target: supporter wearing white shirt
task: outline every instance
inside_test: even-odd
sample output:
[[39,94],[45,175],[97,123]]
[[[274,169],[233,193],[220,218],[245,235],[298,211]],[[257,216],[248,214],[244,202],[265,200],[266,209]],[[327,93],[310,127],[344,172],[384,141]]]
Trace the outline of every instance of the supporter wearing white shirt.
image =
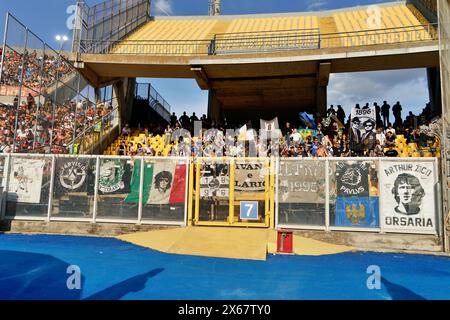
[[295,145],[299,144],[300,142],[301,137],[298,131],[299,130],[293,129],[292,128],[292,132],[290,138],[292,138]]
[[381,146],[384,146],[385,144],[386,137],[381,128],[379,128],[377,129],[376,140],[378,140]]
[[386,133],[390,132],[394,135],[396,135],[396,130],[391,126],[393,125],[388,125],[390,126],[386,129]]

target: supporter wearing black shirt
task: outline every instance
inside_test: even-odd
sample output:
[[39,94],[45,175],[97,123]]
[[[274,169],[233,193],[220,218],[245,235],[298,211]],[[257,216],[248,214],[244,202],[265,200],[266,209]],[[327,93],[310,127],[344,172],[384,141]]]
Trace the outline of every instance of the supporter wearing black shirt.
[[190,119],[187,115],[186,112],[183,112],[183,115],[179,118],[181,119],[179,119],[183,128],[185,128],[189,127],[190,123]]
[[398,153],[397,150],[395,150],[393,146],[390,146],[388,150],[385,152],[385,156],[388,157],[398,157]]
[[172,127],[175,127],[176,123],[177,123],[178,119],[175,113],[176,112],[174,112],[171,117],[170,119],[170,123]]
[[390,109],[391,108],[389,104],[388,105],[386,101],[384,101],[382,106],[381,109],[381,114],[383,117],[383,123],[385,127],[387,127],[389,123]]
[[195,121],[199,121],[198,116],[197,118],[195,111],[192,116],[190,118],[191,125],[193,128]]
[[401,107],[400,102],[397,102],[393,107],[393,113],[395,120],[396,124],[394,125],[397,127],[401,127],[402,125],[402,118],[401,114],[402,110],[402,105]]
[[343,124],[345,123],[345,116],[346,116],[345,112],[340,104],[339,106],[338,104],[337,109],[337,117],[339,121]]
[[386,139],[385,142],[386,146],[393,146],[394,148],[395,144],[396,137],[391,131],[387,131],[386,135]]

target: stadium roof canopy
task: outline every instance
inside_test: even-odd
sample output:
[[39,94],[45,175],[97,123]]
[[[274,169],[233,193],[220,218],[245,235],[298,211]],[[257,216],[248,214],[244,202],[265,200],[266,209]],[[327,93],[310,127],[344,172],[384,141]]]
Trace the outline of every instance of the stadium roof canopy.
[[436,67],[439,63],[437,26],[435,16],[421,4],[424,0],[410,0],[319,12],[248,15],[177,17],[154,17],[123,39],[115,42],[84,44],[95,50],[78,55],[77,60],[83,62],[84,74],[94,83],[101,84],[122,77],[195,78],[202,89],[212,91],[212,104],[223,110],[247,110],[261,114],[268,118],[276,108],[278,114],[286,110],[287,115],[292,107],[299,107],[306,111],[323,113],[326,106],[326,90],[330,73]]

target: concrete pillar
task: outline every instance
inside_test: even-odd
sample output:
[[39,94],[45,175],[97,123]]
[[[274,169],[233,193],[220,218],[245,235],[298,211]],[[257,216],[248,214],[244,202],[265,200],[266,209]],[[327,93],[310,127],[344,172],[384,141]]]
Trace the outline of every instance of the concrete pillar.
[[431,108],[434,115],[441,115],[442,113],[441,87],[440,72],[439,68],[427,68],[427,75],[428,83],[429,97]]
[[325,117],[327,110],[327,88],[329,84],[329,80],[331,71],[331,62],[323,62],[318,65],[317,78],[316,102],[316,112],[315,116],[320,117]]
[[120,123],[120,131],[123,126],[131,121],[133,103],[134,101],[135,94],[136,78],[124,78],[114,84],[113,87],[114,95],[117,99],[119,105]]
[[101,95],[101,89],[99,88],[95,88],[94,90],[95,96],[95,100],[97,105],[101,103],[103,98]]
[[220,101],[218,101],[215,95],[215,91],[213,90],[209,90],[208,112],[208,116],[211,120],[216,122],[220,121],[220,120],[222,113],[222,107]]
[[327,108],[327,86],[317,86],[316,95],[316,112],[315,116],[321,117],[325,117],[326,116]]

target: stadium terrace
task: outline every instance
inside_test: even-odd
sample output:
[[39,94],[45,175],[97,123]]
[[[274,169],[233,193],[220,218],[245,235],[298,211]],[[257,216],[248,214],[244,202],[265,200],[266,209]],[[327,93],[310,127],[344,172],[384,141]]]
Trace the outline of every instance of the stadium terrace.
[[[30,232],[120,236],[122,240],[163,252],[223,258],[265,260],[268,254],[292,254],[331,255],[355,250],[448,254],[450,250],[449,172],[450,66],[450,4],[448,0],[405,0],[329,10],[267,14],[225,15],[221,10],[220,1],[212,1],[209,16],[155,16],[149,0],[109,0],[95,4],[78,1],[71,48],[55,50],[12,14],[7,14],[4,41],[0,53],[0,231],[20,233]],[[349,101],[343,91],[348,82],[332,87],[333,76],[384,72],[409,72],[419,69],[426,75],[426,102],[412,106],[407,95],[394,100],[376,87],[367,88],[377,99]],[[188,98],[180,109],[158,86],[142,79],[190,79],[209,96],[200,113]],[[208,311],[186,307],[179,311],[185,314]],[[178,96],[189,96],[176,87]]]

